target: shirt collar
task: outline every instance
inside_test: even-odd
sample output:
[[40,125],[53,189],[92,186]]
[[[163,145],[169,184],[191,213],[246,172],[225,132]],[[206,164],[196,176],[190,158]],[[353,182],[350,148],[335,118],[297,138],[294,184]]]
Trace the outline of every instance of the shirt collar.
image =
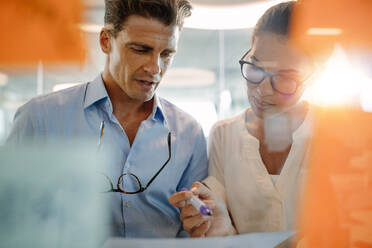
[[[84,104],[84,108],[87,108],[102,99],[110,100],[107,92],[101,75],[98,75],[94,80],[87,85],[86,93],[85,98]],[[163,123],[163,125],[168,126],[166,116],[164,112],[164,110],[160,100],[158,96],[156,94],[154,95],[153,108],[152,112],[149,118],[155,121],[159,121]]]
[[166,116],[164,112],[164,110],[159,98],[156,94],[154,95],[153,108],[152,113],[150,117],[151,119],[155,121],[159,121],[163,123],[166,126],[168,126]]
[[100,75],[96,77],[92,82],[88,83],[85,96],[84,104],[84,108],[86,108],[97,102],[102,99],[106,98],[107,99],[109,98],[103,81],[101,75]]

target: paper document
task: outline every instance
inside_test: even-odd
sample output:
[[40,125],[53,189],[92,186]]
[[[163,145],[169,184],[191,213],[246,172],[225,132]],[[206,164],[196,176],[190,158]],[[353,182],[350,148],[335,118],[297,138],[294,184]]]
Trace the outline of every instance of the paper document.
[[210,247],[217,248],[236,248],[240,247],[251,248],[251,247],[270,248],[274,247],[295,233],[293,232],[270,232],[268,233],[254,233],[231,236],[224,237],[210,238],[188,238],[166,239],[132,239],[114,238],[110,239],[105,243],[104,248],[111,248],[134,247],[138,248],[145,247],[157,248],[172,247],[182,248],[197,247],[201,247],[206,248]]

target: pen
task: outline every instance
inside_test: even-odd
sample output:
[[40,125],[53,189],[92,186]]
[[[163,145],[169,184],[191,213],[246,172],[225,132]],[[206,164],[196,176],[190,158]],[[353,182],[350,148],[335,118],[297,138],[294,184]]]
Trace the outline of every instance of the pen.
[[[210,207],[207,205],[201,200],[196,196],[194,194],[191,199],[189,201],[195,209],[197,209],[202,215],[206,216],[210,216],[212,215],[212,211]],[[181,191],[186,191],[189,189],[185,188],[181,188]]]
[[98,144],[98,149],[99,149],[101,145],[104,132],[104,121],[102,121],[100,125],[100,134]]

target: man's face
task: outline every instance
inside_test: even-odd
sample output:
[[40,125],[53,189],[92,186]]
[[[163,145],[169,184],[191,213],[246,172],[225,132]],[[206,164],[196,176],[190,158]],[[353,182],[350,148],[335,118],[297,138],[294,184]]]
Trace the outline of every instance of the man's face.
[[110,49],[108,53],[108,69],[113,82],[117,84],[129,98],[137,101],[144,102],[152,99],[157,88],[165,72],[172,61],[174,54],[176,53],[179,36],[179,27],[176,25],[167,26],[156,19],[150,19],[135,15],[131,15],[125,22],[122,30],[118,32],[116,38],[111,37],[110,42]]

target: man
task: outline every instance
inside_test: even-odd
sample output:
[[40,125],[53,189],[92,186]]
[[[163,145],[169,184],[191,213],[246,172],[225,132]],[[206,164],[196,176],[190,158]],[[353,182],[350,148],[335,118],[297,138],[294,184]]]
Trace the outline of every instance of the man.
[[[168,197],[183,187],[190,187],[193,181],[202,180],[207,174],[207,164],[205,139],[200,125],[191,117],[167,101],[156,96],[155,92],[177,49],[177,45],[184,18],[190,15],[191,5],[187,0],[105,0],[105,24],[100,34],[100,43],[102,51],[107,55],[104,70],[94,81],[61,91],[34,98],[19,109],[15,115],[14,126],[7,143],[17,143],[36,138],[46,141],[63,138],[100,138],[99,148],[109,150],[114,154],[113,164],[103,165],[104,175],[101,179],[107,181],[108,185],[113,185],[105,195],[109,198],[113,218],[111,231],[113,236],[136,237],[175,237],[180,231],[179,211],[168,203]],[[115,188],[119,180],[119,188]]]

